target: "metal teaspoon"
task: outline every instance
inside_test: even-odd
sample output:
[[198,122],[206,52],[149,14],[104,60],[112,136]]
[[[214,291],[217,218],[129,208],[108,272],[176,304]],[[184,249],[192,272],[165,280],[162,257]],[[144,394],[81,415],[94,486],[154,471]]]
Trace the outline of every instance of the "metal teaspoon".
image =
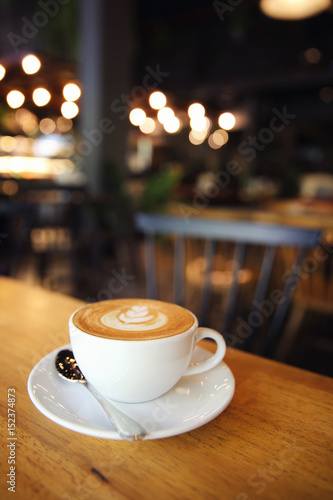
[[71,350],[66,349],[58,352],[55,361],[56,369],[61,377],[73,382],[79,382],[85,385],[87,388],[100,404],[118,433],[122,438],[128,441],[135,441],[142,440],[147,435],[147,431],[138,423],[133,420],[122,412],[95,390],[93,386],[88,383],[78,365]]

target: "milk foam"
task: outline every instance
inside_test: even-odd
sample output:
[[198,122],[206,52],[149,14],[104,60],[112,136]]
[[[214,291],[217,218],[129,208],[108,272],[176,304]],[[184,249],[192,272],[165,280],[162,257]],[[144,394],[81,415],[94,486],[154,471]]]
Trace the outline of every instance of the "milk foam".
[[105,301],[97,302],[84,306],[74,313],[72,320],[75,326],[80,330],[92,335],[109,339],[124,340],[147,340],[164,338],[180,334],[186,331],[194,325],[195,321],[195,317],[187,310],[174,304],[155,300],[143,299],[115,299]]
[[140,331],[155,330],[164,326],[167,322],[167,317],[163,313],[155,311],[150,311],[148,307],[144,305],[144,306],[135,305],[123,313],[118,309],[110,312],[101,317],[101,321],[104,325],[118,330],[135,331]]

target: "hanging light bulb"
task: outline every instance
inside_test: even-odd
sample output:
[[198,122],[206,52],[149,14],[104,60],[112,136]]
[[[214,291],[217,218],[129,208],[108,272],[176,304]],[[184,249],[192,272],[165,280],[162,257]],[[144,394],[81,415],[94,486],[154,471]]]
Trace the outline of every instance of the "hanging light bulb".
[[5,67],[1,64],[0,65],[0,81],[4,78],[6,71]]
[[298,20],[307,18],[318,14],[330,8],[331,3],[330,0],[260,0],[260,8],[264,14],[270,17],[283,20]]

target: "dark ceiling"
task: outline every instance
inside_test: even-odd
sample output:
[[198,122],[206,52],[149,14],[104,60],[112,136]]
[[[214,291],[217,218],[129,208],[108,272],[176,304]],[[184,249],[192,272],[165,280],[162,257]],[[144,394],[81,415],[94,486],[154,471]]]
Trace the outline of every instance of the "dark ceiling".
[[[298,118],[285,132],[277,135],[271,146],[263,151],[256,160],[258,170],[281,173],[283,168],[288,176],[292,165],[300,171],[320,170],[331,171],[333,163],[333,37],[332,12],[327,12],[302,21],[277,21],[266,16],[258,9],[259,0],[170,0],[161,3],[154,0],[124,0],[124,12],[132,16],[133,32],[132,57],[132,86],[140,85],[147,71],[147,65],[169,74],[158,87],[171,95],[176,109],[186,110],[189,103],[198,100],[203,103],[211,117],[227,109],[244,109],[249,116],[248,127],[233,134],[225,151],[232,157],[243,138],[268,125],[273,109],[286,109]],[[80,0],[70,0],[48,24],[20,48],[43,54],[49,58],[59,77],[55,60],[78,63]],[[40,7],[39,0],[0,0],[0,58],[9,57],[20,59],[11,46],[8,37],[8,32],[21,33],[23,18],[31,19]],[[307,149],[301,158],[302,145],[320,152],[315,162]],[[117,7],[116,0],[102,0],[112,13]],[[115,27],[115,37],[124,36],[123,25]]]
[[[277,21],[266,16],[258,9],[258,1],[251,0],[239,2],[196,0],[171,1],[160,3],[150,0],[136,2],[135,28],[136,36],[135,55],[137,78],[142,78],[146,65],[156,66],[158,63],[163,70],[171,73],[165,81],[165,89],[176,90],[179,95],[210,98],[216,101],[234,98],[238,100],[243,93],[262,91],[279,92],[317,89],[332,84],[333,76],[333,47],[332,24],[333,16],[330,12],[324,13],[302,21]],[[305,51],[312,47],[319,51],[320,57],[318,62],[312,63],[306,60]]]
[[[276,92],[318,89],[332,84],[333,74],[333,13],[327,12],[302,21],[279,21],[266,17],[258,8],[259,0],[169,0],[163,3],[152,0],[127,0],[126,4],[133,21],[133,84],[142,80],[147,65],[154,67],[159,64],[162,70],[170,73],[163,83],[165,90],[176,91],[179,98],[192,96],[199,98],[211,99],[217,106],[234,99],[238,100],[250,92]],[[78,30],[80,7],[80,0],[72,0],[60,8],[57,14],[50,17],[50,22],[33,36],[13,48],[8,33],[22,35],[22,28],[41,8],[38,0],[0,0],[0,57],[15,57],[18,51],[36,51],[61,60],[78,61]],[[306,60],[303,53],[310,48],[316,48],[320,54],[320,60],[313,64]],[[117,2],[113,2],[113,8],[117,9]]]

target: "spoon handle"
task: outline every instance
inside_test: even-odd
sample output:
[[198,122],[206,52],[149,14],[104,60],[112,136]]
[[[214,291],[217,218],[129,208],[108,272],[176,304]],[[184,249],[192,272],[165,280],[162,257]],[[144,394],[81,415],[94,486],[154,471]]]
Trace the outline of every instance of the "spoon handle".
[[90,392],[96,399],[100,404],[118,433],[122,438],[128,441],[136,441],[141,440],[147,435],[147,431],[139,424],[119,410],[108,400],[101,395],[91,384],[85,383],[85,385]]

